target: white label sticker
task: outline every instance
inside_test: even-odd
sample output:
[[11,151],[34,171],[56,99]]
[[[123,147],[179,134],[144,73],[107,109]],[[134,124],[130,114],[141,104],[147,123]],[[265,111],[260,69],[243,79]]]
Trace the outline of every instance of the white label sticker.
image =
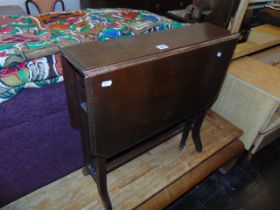
[[101,84],[102,87],[108,87],[112,85],[112,80],[105,80],[107,81],[103,81]]
[[168,45],[162,44],[161,45],[157,45],[156,47],[161,50],[166,49],[170,48],[169,47]]
[[217,51],[217,57],[221,58],[223,54],[220,50],[218,53]]

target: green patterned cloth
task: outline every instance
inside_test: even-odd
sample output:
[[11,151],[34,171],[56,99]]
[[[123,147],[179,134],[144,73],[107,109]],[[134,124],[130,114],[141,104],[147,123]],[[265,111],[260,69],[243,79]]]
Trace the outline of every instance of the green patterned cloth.
[[127,9],[89,9],[82,11],[82,10],[58,13],[52,13],[35,16],[4,16],[0,17],[0,103],[9,99],[16,95],[27,87],[41,87],[46,85],[63,81],[61,63],[58,53],[61,47],[76,45],[91,41],[101,41],[121,37],[170,29],[180,27],[184,27],[185,25],[154,14],[146,11]]

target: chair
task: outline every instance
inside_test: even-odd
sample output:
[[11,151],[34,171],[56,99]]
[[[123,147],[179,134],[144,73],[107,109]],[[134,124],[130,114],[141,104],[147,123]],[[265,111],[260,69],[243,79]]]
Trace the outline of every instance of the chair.
[[213,23],[214,24],[224,28],[228,28],[228,26],[232,17],[235,13],[240,3],[240,0],[225,0],[227,1],[221,0],[204,0],[205,4],[210,8],[207,9],[213,11],[208,15],[205,16],[204,21]]
[[65,6],[63,1],[61,0],[27,0],[25,3],[27,13],[30,14],[30,10],[29,5],[32,4],[36,7],[40,14],[41,13],[45,13],[55,11],[55,7],[57,3],[60,3],[62,7],[62,10],[65,11]]

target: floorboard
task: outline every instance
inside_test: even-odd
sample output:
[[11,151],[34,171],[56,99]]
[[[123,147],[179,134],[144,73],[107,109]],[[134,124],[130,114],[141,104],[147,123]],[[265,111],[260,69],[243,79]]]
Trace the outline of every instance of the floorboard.
[[[128,209],[161,209],[166,206],[206,177],[223,164],[243,151],[243,145],[238,139],[242,132],[237,128],[214,113],[209,111],[203,124],[201,135],[204,148],[202,153],[197,153],[191,139],[189,139],[186,147],[181,151],[178,150],[181,134],[175,136],[166,142],[140,156],[108,174],[108,188],[112,203],[114,209],[119,209],[123,210]],[[83,176],[81,170],[79,170],[24,197],[4,207],[3,210],[12,209],[18,209],[22,210],[27,209],[96,209],[103,209],[94,181],[90,176]],[[189,199],[190,205],[202,210],[205,209],[204,204],[197,200]]]
[[204,210],[280,210],[280,181],[279,177],[280,171],[280,138],[272,144],[255,155],[252,160],[248,161],[246,152],[235,167],[228,174],[223,175],[217,171],[189,192],[185,194],[179,199],[167,208],[167,210],[180,210],[191,209],[197,206],[199,210],[201,208],[198,204],[202,205]]

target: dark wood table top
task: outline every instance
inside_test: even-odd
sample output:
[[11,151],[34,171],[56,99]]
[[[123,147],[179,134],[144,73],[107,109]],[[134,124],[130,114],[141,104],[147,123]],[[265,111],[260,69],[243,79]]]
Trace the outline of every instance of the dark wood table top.
[[91,75],[92,76],[101,73],[106,69],[107,70],[114,66],[114,68],[120,67],[124,63],[133,63],[140,59],[141,59],[152,54],[158,54],[164,51],[168,54],[171,53],[179,47],[185,46],[185,50],[188,51],[202,44],[207,46],[216,42],[220,42],[224,39],[231,39],[231,36],[238,36],[237,34],[231,35],[228,31],[208,23],[196,24],[189,26],[172,30],[163,31],[155,33],[144,34],[140,36],[124,37],[126,38],[115,39],[114,42],[110,41],[96,42],[87,43],[79,46],[69,47],[62,49],[62,54],[79,70],[82,75],[87,76]]

